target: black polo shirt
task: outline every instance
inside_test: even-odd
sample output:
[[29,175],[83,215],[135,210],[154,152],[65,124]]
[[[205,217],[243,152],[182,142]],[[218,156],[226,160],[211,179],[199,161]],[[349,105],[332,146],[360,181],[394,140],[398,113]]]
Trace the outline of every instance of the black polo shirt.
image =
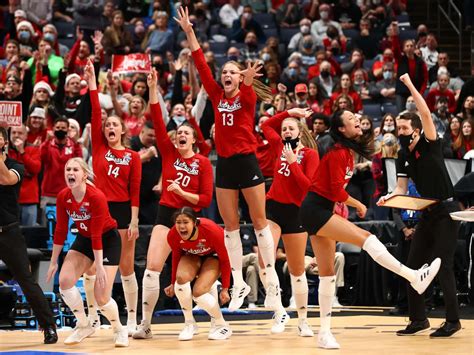
[[454,190],[444,162],[442,147],[442,142],[439,138],[435,141],[430,141],[425,138],[423,133],[413,151],[402,149],[399,151],[396,163],[397,177],[411,178],[414,182],[418,191],[422,197],[444,200],[454,196]]
[[15,185],[0,185],[0,226],[5,226],[11,224],[15,222],[19,222],[20,214],[20,210],[18,202],[19,195],[21,182],[24,174],[24,166],[20,163],[15,160],[11,159],[7,156],[7,158],[4,163],[9,170],[13,172],[18,176],[19,180]]

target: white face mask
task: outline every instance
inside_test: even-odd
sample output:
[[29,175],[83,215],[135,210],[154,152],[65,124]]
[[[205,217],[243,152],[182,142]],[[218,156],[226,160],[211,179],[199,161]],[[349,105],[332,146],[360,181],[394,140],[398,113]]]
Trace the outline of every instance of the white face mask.
[[320,14],[320,18],[323,20],[327,20],[329,16],[329,12],[327,11],[321,11]]
[[300,30],[302,34],[308,34],[310,30],[310,26],[306,25],[302,25],[301,27],[300,25]]

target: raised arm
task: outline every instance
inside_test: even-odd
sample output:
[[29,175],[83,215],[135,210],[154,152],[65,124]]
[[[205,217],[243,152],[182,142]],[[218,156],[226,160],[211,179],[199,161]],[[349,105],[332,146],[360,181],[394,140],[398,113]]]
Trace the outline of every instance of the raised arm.
[[187,6],[184,8],[181,6],[178,11],[178,18],[174,17],[175,20],[180,26],[185,33],[190,47],[191,51],[195,51],[201,48],[193,29],[193,25],[189,18],[189,14]]
[[92,63],[89,59],[85,67],[84,71],[88,84],[89,90],[92,109],[91,110],[91,136],[92,142],[94,146],[93,152],[97,150],[98,146],[103,144],[102,120],[101,115],[101,110],[97,88],[94,68]]
[[408,73],[404,73],[400,78],[400,82],[401,81],[406,85],[410,92],[415,102],[417,108],[419,112],[422,123],[423,130],[427,139],[433,141],[437,139],[437,135],[436,128],[432,119],[430,110],[422,95],[418,91],[415,87],[410,78]]

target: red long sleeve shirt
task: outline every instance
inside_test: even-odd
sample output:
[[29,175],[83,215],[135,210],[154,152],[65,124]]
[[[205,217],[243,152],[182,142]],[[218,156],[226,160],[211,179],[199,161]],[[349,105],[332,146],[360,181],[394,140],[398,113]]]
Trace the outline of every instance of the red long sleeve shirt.
[[231,272],[230,263],[226,247],[224,241],[224,230],[212,221],[205,218],[200,218],[199,226],[196,227],[198,231],[198,236],[196,240],[191,241],[182,239],[177,231],[175,226],[172,227],[167,236],[167,240],[172,250],[172,284],[175,284],[177,269],[182,255],[196,255],[200,256],[211,255],[216,253],[219,261],[222,283],[222,288],[229,288],[230,284],[230,276]]
[[352,176],[354,164],[353,157],[349,149],[338,144],[336,144],[333,149],[330,150],[325,154],[320,163],[317,171],[313,179],[312,184],[309,190],[314,192],[334,202],[345,202],[349,196],[345,189]]
[[42,196],[55,197],[62,189],[66,187],[66,184],[64,176],[64,169],[68,160],[74,157],[82,157],[82,149],[80,145],[74,142],[69,138],[66,139],[66,143],[64,145],[60,145],[57,143],[55,138],[45,142],[41,146],[41,161],[43,165],[43,178],[41,188]]
[[121,150],[110,148],[107,143],[102,130],[101,111],[97,90],[91,90],[90,94],[92,109],[92,116],[91,125],[93,168],[95,176],[95,183],[99,189],[103,191],[109,202],[123,202],[130,201],[132,206],[139,207],[139,203],[141,176],[142,170],[140,157],[138,153],[128,148]]
[[[150,109],[156,136],[156,143],[162,157],[162,192],[160,204],[166,206],[173,208],[180,208],[186,206],[190,207],[197,211],[209,206],[212,200],[213,184],[213,176],[211,163],[208,158],[200,154],[195,154],[189,158],[183,158],[168,136],[166,130],[162,117],[162,112],[159,104],[151,104]],[[167,189],[170,184],[169,179],[179,184],[184,191],[199,195],[199,202],[195,205]]]
[[205,60],[202,50],[200,49],[191,53],[203,84],[213,105],[215,121],[215,142],[218,155],[225,158],[238,154],[246,154],[255,153],[257,146],[257,142],[253,133],[255,124],[255,111],[257,98],[252,86],[248,86],[243,83],[240,86],[240,91],[232,98],[227,98],[223,90],[214,79],[210,70]]
[[10,157],[23,164],[25,168],[25,172],[22,180],[18,202],[21,204],[35,204],[39,203],[39,185],[38,176],[41,170],[41,163],[40,148],[36,146],[28,145],[24,149],[24,154],[20,154],[17,150],[12,149],[8,152]]
[[274,154],[271,146],[268,141],[266,143],[264,140],[256,131],[255,134],[258,144],[256,153],[256,157],[260,168],[264,177],[274,177]]
[[66,187],[58,194],[57,201],[57,222],[54,234],[54,244],[59,245],[63,245],[68,232],[69,217],[74,221],[80,235],[91,238],[92,242],[92,249],[97,250],[102,250],[102,235],[108,231],[117,227],[117,223],[111,216],[108,209],[107,200],[103,192],[93,185],[87,184],[86,192],[81,202],[77,202],[75,199],[70,188]]
[[274,167],[274,179],[271,188],[267,194],[267,198],[285,204],[292,204],[300,206],[307,193],[319,165],[319,156],[318,152],[312,149],[305,147],[300,150],[297,155],[297,161],[289,165],[282,152],[284,146],[280,134],[282,121],[290,115],[285,111],[274,116],[263,123],[262,128],[264,134],[272,148]]
[[456,110],[456,101],[454,93],[449,89],[444,89],[446,90],[442,91],[438,88],[437,89],[433,89],[429,91],[426,99],[426,102],[429,108],[432,112],[436,110],[436,101],[437,101],[439,97],[446,97],[448,100],[448,111],[452,113]]

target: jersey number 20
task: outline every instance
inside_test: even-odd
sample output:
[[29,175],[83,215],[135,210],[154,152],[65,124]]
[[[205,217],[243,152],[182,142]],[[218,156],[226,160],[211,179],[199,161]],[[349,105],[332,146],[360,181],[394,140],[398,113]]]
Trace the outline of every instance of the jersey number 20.
[[177,174],[178,176],[174,183],[176,183],[184,187],[187,187],[189,184],[191,179],[189,176],[182,174],[184,173],[178,172]]

